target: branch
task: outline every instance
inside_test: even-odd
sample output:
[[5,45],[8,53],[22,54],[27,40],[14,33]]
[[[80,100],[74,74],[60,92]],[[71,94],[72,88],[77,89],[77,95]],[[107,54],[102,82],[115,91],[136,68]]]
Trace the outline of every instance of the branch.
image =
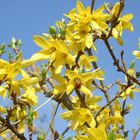
[[[71,100],[70,100],[69,96],[65,93],[62,97],[61,99],[60,96],[61,95],[57,95],[52,99],[55,100],[57,102],[62,103],[70,110],[72,110],[73,109]],[[52,95],[53,94],[49,91],[48,90],[48,89],[45,84],[44,85],[40,85],[42,90],[43,90],[45,96],[47,97],[51,97]]]
[[111,28],[108,35],[108,39],[111,35],[112,37],[112,32],[113,28],[114,28],[119,24],[118,19],[124,7],[124,6],[125,1],[124,0],[120,0],[120,6],[119,11],[116,17],[117,18],[114,18],[111,22]]
[[76,93],[81,103],[81,107],[88,108],[86,104],[84,99],[80,93],[80,91],[79,90],[75,90]]
[[76,66],[80,67],[78,65],[78,61],[81,55],[85,53],[81,52],[83,51],[79,51],[75,59],[75,64],[76,65],[72,66],[72,70],[74,70]]
[[94,7],[95,1],[95,0],[92,0],[91,7],[91,15]]
[[[102,90],[104,94],[108,104],[110,101],[110,97],[108,93],[108,89],[104,82],[101,80],[99,81],[102,88]],[[92,62],[92,66],[96,69],[98,69],[98,66],[96,62]],[[88,56],[92,56],[93,55],[91,49],[87,49],[87,53],[90,55]],[[112,116],[113,114],[113,109],[111,105],[109,103],[109,107],[111,111]],[[94,39],[93,42],[95,41]],[[100,87],[100,89],[101,89],[101,88]]]
[[106,107],[110,105],[118,98],[120,98],[122,93],[128,89],[126,88],[128,88],[132,85],[130,84],[131,85],[126,85],[124,89],[118,93],[116,93],[116,96],[111,100],[110,101],[110,102],[105,105],[100,109],[96,115],[96,117],[100,115],[100,114]]
[[0,116],[0,121],[9,129],[20,139],[22,140],[26,140],[25,136],[22,134],[20,134],[14,126],[10,124],[10,122],[8,118],[4,119],[4,118]]
[[108,50],[114,62],[114,64],[117,68],[117,71],[119,71],[126,75],[126,77],[139,85],[140,85],[140,82],[133,76],[128,74],[128,73],[125,69],[120,66],[119,61],[116,57],[113,51],[113,50],[110,45],[107,38],[103,38],[104,43],[105,43]]
[[136,140],[136,138],[138,134],[140,131],[140,125],[137,130],[134,134],[132,140]]

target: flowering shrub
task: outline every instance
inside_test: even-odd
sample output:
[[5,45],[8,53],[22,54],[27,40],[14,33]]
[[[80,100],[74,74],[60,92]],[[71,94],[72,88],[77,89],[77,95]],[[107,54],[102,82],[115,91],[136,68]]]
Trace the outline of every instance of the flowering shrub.
[[[85,7],[80,0],[76,2],[76,8],[72,9],[69,13],[65,14],[66,20],[57,21],[55,26],[50,26],[48,33],[41,35],[35,35],[32,40],[41,48],[39,51],[32,55],[30,59],[24,60],[20,49],[22,41],[13,39],[8,46],[14,51],[14,55],[9,54],[9,62],[1,58],[5,52],[5,45],[0,45],[0,94],[3,98],[3,102],[9,99],[13,102],[8,107],[4,107],[0,102],[0,136],[4,139],[17,139],[26,140],[25,132],[28,128],[29,134],[29,139],[31,140],[35,128],[33,120],[37,118],[37,110],[41,108],[44,105],[48,103],[48,101],[35,109],[33,107],[38,105],[38,98],[37,93],[39,92],[60,104],[64,112],[60,115],[62,119],[68,121],[68,127],[67,131],[70,129],[76,132],[75,133],[74,140],[124,140],[128,138],[128,132],[125,128],[125,121],[124,116],[128,114],[131,109],[132,104],[126,104],[127,97],[128,98],[134,99],[134,93],[140,91],[139,87],[140,83],[139,79],[139,72],[136,72],[134,68],[134,63],[131,63],[131,67],[127,67],[124,58],[124,51],[120,52],[121,59],[117,58],[109,41],[114,38],[120,46],[124,45],[122,38],[124,30],[133,31],[133,26],[131,23],[131,19],[133,18],[133,14],[127,14],[123,15],[122,13],[124,6],[124,0],[121,0],[113,5],[106,3],[94,10],[94,0],[93,0],[91,6]],[[104,47],[108,50],[109,54],[113,61],[114,66],[117,68],[117,72],[121,73],[126,77],[121,81],[116,78],[116,81],[107,86],[105,83],[105,70],[98,65],[97,51],[100,46],[96,46],[95,43],[97,40],[101,41],[105,44]],[[60,134],[52,127],[50,122],[50,129],[55,140],[56,139],[65,139],[64,133]],[[47,135],[46,136],[43,132],[38,135],[38,140],[45,140]],[[137,59],[140,59],[140,51],[135,50],[133,53]],[[115,88],[118,90],[114,93],[114,97],[110,96],[110,89]],[[36,65],[37,61],[41,62],[46,59],[45,63],[40,67]],[[98,92],[102,94],[93,94]],[[99,103],[104,101],[102,105]]]

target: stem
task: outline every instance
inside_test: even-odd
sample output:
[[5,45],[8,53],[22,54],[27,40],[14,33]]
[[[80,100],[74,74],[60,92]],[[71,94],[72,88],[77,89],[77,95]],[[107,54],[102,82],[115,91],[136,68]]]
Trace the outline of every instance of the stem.
[[81,103],[81,107],[88,108],[86,104],[84,99],[80,93],[80,91],[79,90],[75,90],[76,93],[79,98],[79,99]]
[[[100,81],[101,88],[99,88],[103,90],[102,91],[104,94],[108,104],[110,101],[110,97],[108,91],[108,89],[104,82],[100,80],[99,83]],[[93,67],[96,69],[98,69],[98,66],[96,62],[92,62]],[[93,55],[91,51],[91,49],[87,49],[87,53],[90,55],[88,56],[92,56]],[[113,106],[109,104],[109,106],[112,116],[114,113],[112,112],[114,112],[112,107]]]
[[[48,100],[39,106],[35,109],[34,108],[33,112],[39,111],[38,110],[48,103],[55,95],[52,95]],[[26,116],[12,124],[13,125],[9,124],[13,127],[18,124],[18,123],[22,121],[28,117],[28,115],[26,115]],[[1,133],[7,130],[8,129],[10,128],[7,126],[8,127],[0,131],[0,133]],[[3,121],[1,116],[0,115],[0,121],[4,123],[5,122],[5,118]]]
[[63,131],[62,136],[63,136],[69,131],[70,127],[69,126]]
[[136,140],[136,138],[138,134],[140,131],[140,125],[137,130],[134,134],[132,140]]
[[140,82],[133,76],[128,74],[126,70],[125,70],[120,66],[118,58],[117,60],[116,57],[113,51],[113,50],[110,45],[108,41],[108,39],[104,38],[103,41],[104,39],[104,43],[105,43],[108,50],[114,62],[114,64],[117,68],[117,71],[121,72],[126,75],[126,77],[139,85],[140,85]]
[[95,0],[92,0],[91,7],[91,15],[94,7],[95,1]]
[[26,140],[26,139],[24,135],[19,133],[16,128],[12,125],[10,123],[9,119],[5,118],[7,119],[5,119],[0,116],[0,121],[9,129],[20,139],[22,140]]
[[110,101],[110,102],[105,105],[100,109],[96,115],[96,117],[100,115],[100,114],[105,108],[111,104],[118,98],[120,98],[122,93],[128,89],[126,88],[128,88],[132,85],[127,85],[123,90],[118,93],[116,93],[116,96],[111,100]]

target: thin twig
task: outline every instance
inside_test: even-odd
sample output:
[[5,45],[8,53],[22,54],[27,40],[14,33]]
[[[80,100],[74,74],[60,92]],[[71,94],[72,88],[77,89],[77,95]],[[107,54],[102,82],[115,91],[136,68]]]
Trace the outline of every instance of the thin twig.
[[69,126],[67,127],[66,128],[63,132],[62,135],[63,136],[69,131],[70,127]]
[[122,93],[128,89],[126,88],[128,88],[132,85],[126,85],[126,86],[123,90],[118,93],[116,93],[116,96],[111,100],[110,101],[110,102],[105,105],[100,109],[96,115],[96,117],[100,115],[100,114],[106,107],[110,105],[118,98],[120,98]]
[[138,134],[140,131],[140,125],[137,130],[134,134],[132,140],[136,140],[136,138]]
[[84,99],[80,93],[80,91],[79,90],[75,90],[76,93],[81,103],[81,107],[88,108],[86,104]]
[[[104,94],[107,101],[108,104],[110,101],[110,96],[109,96],[107,87],[103,81],[101,80],[99,80],[101,86],[103,90],[102,90]],[[93,67],[96,69],[98,69],[98,66],[96,62],[92,62]],[[93,56],[91,49],[87,49],[87,54],[88,52],[89,56]],[[109,107],[112,115],[113,115],[113,111],[114,112],[112,107],[113,106],[109,104]],[[94,39],[93,41],[95,41]]]
[[119,71],[125,74],[127,76],[125,77],[129,77],[127,78],[138,84],[139,86],[140,84],[140,82],[133,76],[128,74],[128,72],[121,67],[119,63],[119,61],[116,57],[113,51],[113,50],[110,45],[108,41],[108,39],[104,38],[103,41],[104,39],[104,43],[105,43],[108,50],[114,62],[114,64],[117,68],[117,71]]
[[112,18],[111,25],[111,29],[110,30],[107,38],[110,38],[108,37],[112,36],[112,32],[113,28],[114,28],[119,24],[118,19],[124,7],[124,0],[120,0],[120,6],[119,11],[117,15],[113,20]]
[[[34,108],[33,112],[39,111],[38,110],[47,104],[55,95],[52,95],[49,99],[35,109]],[[27,118],[28,116],[27,114],[26,116],[12,124],[11,126],[15,126],[16,125],[20,122]],[[0,131],[0,133],[1,133],[7,130],[8,129],[10,128],[8,127]],[[0,120],[1,120],[1,119],[0,118]]]
[[[5,120],[4,118],[0,116],[0,121],[8,128],[5,130],[10,129],[19,139],[23,140],[27,140],[26,139],[24,135],[19,133],[16,128],[12,125],[10,123],[9,119],[6,118]],[[0,132],[1,134],[3,131]]]
[[95,0],[92,0],[91,7],[91,15],[94,7],[95,1]]

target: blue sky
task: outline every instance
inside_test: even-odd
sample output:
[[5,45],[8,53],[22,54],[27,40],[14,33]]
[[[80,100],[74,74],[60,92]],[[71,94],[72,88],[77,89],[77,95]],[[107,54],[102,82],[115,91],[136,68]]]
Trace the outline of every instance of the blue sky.
[[[1,4],[0,11],[0,44],[3,43],[8,44],[13,36],[17,39],[21,39],[23,43],[23,48],[22,46],[23,54],[24,58],[29,58],[34,53],[40,49],[33,43],[32,39],[33,35],[40,34],[47,32],[49,26],[54,25],[56,20],[61,20],[64,13],[68,13],[69,10],[75,7],[76,0],[19,0],[0,0],[0,6]],[[134,18],[132,22],[134,26],[134,32],[125,31],[123,38],[126,44],[122,47],[118,46],[118,44],[113,41],[111,42],[115,52],[116,52],[119,57],[119,51],[123,49],[126,51],[125,56],[126,62],[129,62],[134,59],[134,57],[131,52],[137,48],[138,38],[140,35],[140,14],[139,16],[140,10],[140,0],[126,0],[125,8],[124,13],[134,13]],[[122,75],[119,75],[114,72],[116,70],[112,68],[112,61],[109,56],[107,51],[103,48],[103,44],[96,44],[101,47],[98,47],[99,63],[106,71],[106,77],[107,83],[110,83],[110,78],[113,82],[117,77],[121,78]],[[137,122],[140,118],[139,104],[140,96],[138,92],[134,101],[129,101],[133,103],[133,108],[131,113],[126,118],[127,128],[131,130],[133,128],[137,128]],[[105,1],[103,0],[97,0],[95,8]],[[91,0],[83,0],[84,5],[89,5],[91,2]],[[64,128],[58,125],[56,130],[63,130]],[[104,2],[116,2],[116,0],[107,0]],[[136,65],[137,71],[139,71],[140,64]],[[40,98],[42,102],[46,100],[41,96]],[[45,110],[41,109],[43,110],[39,112],[43,112]],[[131,138],[131,134],[130,136],[129,138]]]

